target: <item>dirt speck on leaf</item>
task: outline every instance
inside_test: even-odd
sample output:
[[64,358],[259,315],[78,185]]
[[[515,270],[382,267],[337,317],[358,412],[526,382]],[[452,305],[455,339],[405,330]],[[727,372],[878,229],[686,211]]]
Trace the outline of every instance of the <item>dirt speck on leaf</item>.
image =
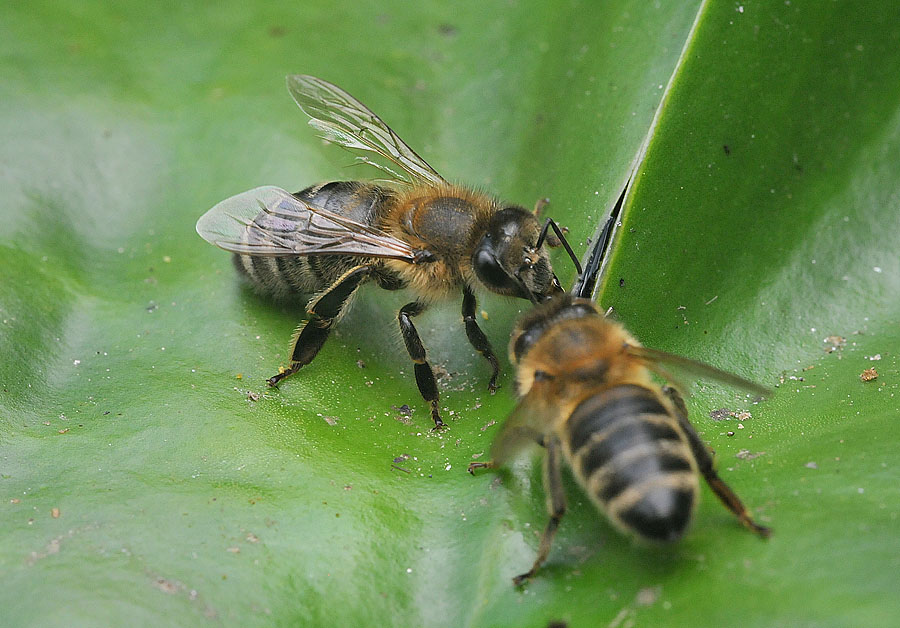
[[878,374],[875,368],[868,368],[863,371],[860,375],[861,381],[865,382],[872,381],[878,378]]
[[826,337],[823,341],[825,344],[824,351],[827,353],[831,353],[837,350],[841,349],[845,346],[847,341],[844,337],[837,335],[833,335]]
[[766,452],[762,451],[754,453],[747,449],[741,449],[735,456],[736,458],[744,460],[751,460],[766,454]]

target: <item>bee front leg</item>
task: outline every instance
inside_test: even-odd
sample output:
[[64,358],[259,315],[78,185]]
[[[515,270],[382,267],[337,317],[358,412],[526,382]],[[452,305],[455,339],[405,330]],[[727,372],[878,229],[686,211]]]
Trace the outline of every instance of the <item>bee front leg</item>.
[[424,312],[427,306],[422,301],[415,301],[403,306],[398,314],[398,319],[402,336],[408,353],[414,364],[415,375],[418,388],[423,398],[430,403],[432,418],[435,424],[435,429],[442,428],[444,424],[439,413],[439,394],[433,370],[427,361],[425,349],[411,318]]
[[328,338],[335,319],[340,316],[352,296],[361,283],[368,277],[372,267],[363,265],[348,270],[333,284],[312,301],[307,308],[310,317],[295,333],[292,344],[290,367],[267,380],[268,385],[274,387],[283,379],[295,373],[301,368],[313,360]]
[[488,386],[490,393],[494,394],[498,387],[497,380],[499,373],[499,362],[486,336],[479,327],[475,316],[476,298],[468,286],[463,291],[462,314],[468,339],[471,345],[487,359],[492,368],[492,375],[489,381]]
[[691,449],[700,471],[709,486],[720,500],[739,520],[744,526],[761,537],[766,538],[771,535],[771,529],[756,523],[752,518],[749,512],[736,494],[719,476],[714,468],[714,460],[710,450],[702,441],[687,417],[686,405],[678,392],[673,388],[667,386],[662,389],[673,403],[676,410],[676,415],[680,425],[688,438]]
[[547,438],[544,444],[547,450],[544,462],[544,483],[547,496],[546,501],[547,508],[550,518],[541,538],[538,554],[531,568],[528,572],[516,576],[513,580],[514,585],[520,586],[535,575],[548,556],[556,533],[562,518],[566,510],[566,500],[561,477],[561,446],[559,440],[555,437]]

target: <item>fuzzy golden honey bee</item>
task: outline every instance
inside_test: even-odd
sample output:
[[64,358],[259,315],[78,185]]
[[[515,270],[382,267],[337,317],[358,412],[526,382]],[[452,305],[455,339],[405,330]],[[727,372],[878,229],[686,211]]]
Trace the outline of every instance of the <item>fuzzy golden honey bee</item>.
[[490,391],[496,390],[499,364],[490,343],[476,322],[476,290],[539,301],[562,291],[544,247],[564,243],[559,227],[550,219],[541,224],[535,211],[501,202],[485,193],[447,182],[374,113],[339,87],[310,75],[287,76],[287,87],[293,98],[324,138],[359,154],[359,160],[381,169],[388,177],[377,182],[340,181],[311,186],[293,195],[277,187],[260,187],[220,202],[199,219],[196,230],[207,241],[233,253],[236,267],[260,293],[276,298],[310,294],[307,310],[309,317],[294,335],[289,367],[267,380],[273,386],[314,359],[361,284],[370,281],[389,291],[409,287],[417,297],[400,309],[397,320],[414,369],[418,390],[429,404],[436,428],[442,426],[437,382],[412,319],[434,302],[462,291],[462,314],[469,343],[491,364]]
[[[765,538],[771,531],[755,522],[738,497],[714,470],[712,455],[691,425],[683,399],[674,388],[654,383],[651,372],[671,380],[663,363],[763,395],[769,390],[742,378],[689,359],[641,346],[622,326],[603,315],[591,300],[561,293],[522,316],[517,323],[509,344],[510,361],[517,366],[517,389],[521,399],[493,442],[490,462],[472,463],[468,470],[505,465],[523,449],[536,443],[545,448],[543,476],[550,518],[531,569],[513,579],[517,586],[533,576],[547,557],[566,506],[560,469],[564,460],[583,489],[617,529],[641,540],[661,543],[677,541],[685,533],[699,496],[699,473],[721,501],[750,530]],[[590,294],[590,287],[576,284],[574,295]]]

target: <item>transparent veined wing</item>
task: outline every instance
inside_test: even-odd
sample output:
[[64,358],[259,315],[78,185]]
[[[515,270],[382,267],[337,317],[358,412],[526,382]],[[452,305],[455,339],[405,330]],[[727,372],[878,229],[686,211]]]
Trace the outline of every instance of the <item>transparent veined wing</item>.
[[435,185],[445,182],[442,177],[371,110],[342,89],[324,80],[306,75],[289,75],[286,79],[289,92],[302,111],[311,118],[309,123],[323,134],[324,138],[360,154],[359,159],[384,171],[394,180],[401,183]]
[[547,391],[536,381],[530,390],[520,401],[504,422],[499,432],[491,443],[490,454],[493,465],[497,467],[505,466],[523,452],[536,447],[560,410],[547,403]]
[[742,389],[764,398],[771,396],[772,392],[769,388],[737,375],[695,360],[656,349],[628,344],[626,348],[628,353],[642,360],[648,368],[670,381],[678,381],[660,365],[669,365],[674,367],[679,371],[702,379],[715,380],[735,388]]
[[414,247],[374,227],[351,220],[339,214],[310,205],[282,189],[272,186],[264,186],[231,197],[217,204],[199,219],[196,226],[198,234],[205,240],[227,251],[256,256],[303,256],[329,254],[337,254],[398,259],[418,263],[430,261],[430,253]]

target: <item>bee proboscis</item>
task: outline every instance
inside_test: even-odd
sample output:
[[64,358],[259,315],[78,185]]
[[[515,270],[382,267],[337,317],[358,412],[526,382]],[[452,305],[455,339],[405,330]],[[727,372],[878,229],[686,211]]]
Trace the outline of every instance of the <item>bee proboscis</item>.
[[308,319],[294,335],[289,367],[267,380],[273,386],[314,359],[361,284],[370,281],[389,291],[408,287],[418,296],[398,312],[398,323],[409,356],[413,361],[418,390],[430,405],[435,427],[441,426],[438,386],[413,320],[432,303],[462,291],[462,316],[469,343],[489,362],[492,372],[488,390],[495,392],[500,363],[475,318],[477,289],[538,302],[562,291],[544,246],[566,245],[560,229],[552,220],[540,221],[536,211],[503,203],[480,191],[447,182],[372,111],[339,87],[314,76],[288,75],[286,84],[292,97],[324,138],[361,155],[357,158],[385,172],[385,181],[338,181],[312,186],[293,194],[276,187],[260,187],[221,201],[198,220],[197,231],[206,240],[234,254],[235,265],[258,291],[278,299],[300,294],[313,296],[307,305]]

